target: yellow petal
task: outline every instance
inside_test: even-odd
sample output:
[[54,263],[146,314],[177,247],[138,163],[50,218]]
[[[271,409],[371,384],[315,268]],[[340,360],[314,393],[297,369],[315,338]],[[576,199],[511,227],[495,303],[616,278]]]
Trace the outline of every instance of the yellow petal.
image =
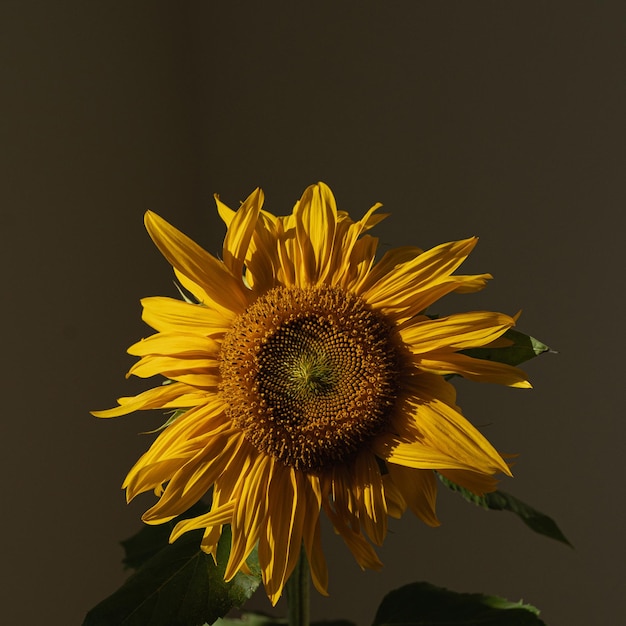
[[475,358],[462,354],[451,352],[433,352],[419,359],[419,367],[423,370],[441,375],[457,374],[465,378],[479,382],[488,382],[520,388],[532,388],[524,371],[516,367],[498,362]]
[[330,493],[332,497],[333,508],[349,527],[353,529],[360,529],[360,521],[358,517],[357,493],[352,488],[353,484],[353,480],[350,468],[346,465],[337,465],[332,468],[332,477]]
[[383,484],[385,493],[385,497],[388,513],[392,518],[400,519],[407,507],[406,501],[395,483],[389,474],[389,473],[383,475]]
[[90,412],[95,416],[101,418],[110,418],[128,414],[138,410],[147,410],[161,408],[185,408],[194,406],[204,401],[206,394],[181,383],[173,383],[153,388],[132,397],[122,397],[117,400],[120,406],[110,409]]
[[497,488],[498,480],[492,476],[480,473],[460,470],[450,470],[446,469],[439,472],[447,479],[479,496],[492,492]]
[[208,336],[213,336],[225,333],[231,327],[231,320],[225,318],[219,313],[207,307],[189,303],[166,297],[149,297],[141,300],[143,308],[142,319],[155,330],[162,332],[188,332]]
[[[388,250],[359,284],[355,286],[355,293],[362,296],[369,302],[371,301],[365,295],[376,285],[385,280],[387,276],[394,273],[407,264],[412,262],[424,252],[420,248],[409,246],[405,246]],[[396,293],[392,284],[389,292],[392,294]],[[372,299],[371,302],[376,302],[376,299]]]
[[296,278],[299,273],[295,269],[302,266],[299,248],[297,244],[296,235],[295,224],[290,225],[288,218],[279,218],[276,224],[276,236],[278,263],[277,282],[286,286],[291,286],[296,284]]
[[296,227],[297,240],[301,251],[303,277],[304,281],[301,286],[308,284],[315,284],[327,274],[335,236],[335,229],[337,217],[337,211],[334,196],[328,187],[323,183],[311,186],[306,189],[294,212]]
[[[155,489],[170,481],[189,463],[203,454],[208,450],[219,450],[220,445],[223,449],[229,441],[229,433],[222,432],[209,435],[203,435],[181,442],[174,448],[169,448],[165,452],[151,449],[141,457],[129,472],[122,487],[126,490],[126,498],[128,502],[135,498],[138,494]],[[161,489],[158,497],[163,497],[166,490]],[[174,485],[170,491],[170,496],[176,488]]]
[[[233,447],[225,465],[222,474],[215,481],[212,492],[212,510],[216,510],[227,504],[235,504],[241,495],[241,486],[252,464],[251,459],[257,456],[258,452],[251,453],[252,449],[243,437],[240,437]],[[217,550],[222,528],[220,524],[206,528],[201,544],[202,550],[217,559]]]
[[454,276],[455,281],[457,284],[456,293],[471,293],[482,290],[486,285],[488,280],[494,279],[492,275],[488,273],[483,273],[485,274],[463,276],[459,275]]
[[158,503],[145,512],[142,518],[147,524],[157,524],[166,522],[181,514],[203,497],[208,491],[222,472],[233,452],[238,447],[241,436],[226,433],[218,437],[214,437],[207,441],[199,453],[185,463],[172,477]]
[[161,475],[150,484],[144,483],[142,477],[152,465],[156,465],[167,460],[175,460],[180,466],[204,447],[209,440],[228,428],[228,419],[224,411],[224,407],[220,399],[216,398],[214,400],[188,410],[160,433],[149,449],[135,464],[124,481],[123,488],[127,489],[127,498],[131,499],[138,494],[153,488],[157,484],[169,479],[173,474]]
[[378,239],[369,235],[365,235],[358,240],[353,246],[344,271],[337,275],[337,279],[335,284],[339,284],[349,291],[353,291],[355,285],[359,284],[369,272],[374,262],[377,250],[378,243]]
[[162,485],[170,479],[188,460],[194,456],[197,450],[189,450],[185,455],[181,452],[179,456],[173,456],[148,464],[145,463],[143,455],[131,470],[126,478],[123,486],[126,490],[126,498],[127,502],[131,501],[138,495],[153,490],[161,489]]
[[435,302],[450,293],[462,291],[467,292],[477,290],[485,286],[488,275],[461,277],[455,276],[449,277],[422,290],[416,290],[409,287],[404,290],[400,290],[384,299],[380,299],[372,303],[373,307],[381,311],[384,315],[393,320],[396,324],[400,324],[415,317],[424,311]]
[[222,525],[217,523],[211,526],[206,526],[200,546],[204,552],[213,556],[214,562],[217,562],[217,551],[218,545],[222,532]]
[[269,214],[262,212],[257,222],[246,260],[246,279],[253,291],[257,293],[265,293],[279,282],[278,278],[281,273],[281,266],[278,251],[277,219]]
[[365,214],[362,218],[354,223],[358,228],[359,234],[372,228],[389,216],[391,214],[379,213],[374,213],[383,206],[381,203],[375,203]]
[[377,545],[382,545],[387,531],[387,510],[384,495],[382,479],[379,468],[374,455],[368,451],[358,455],[354,462],[351,489],[357,493],[358,502],[359,518],[362,522],[365,530],[371,540]]
[[429,445],[419,441],[408,443],[396,435],[387,434],[379,437],[372,443],[372,450],[381,458],[388,462],[418,469],[427,469],[436,470],[444,468],[455,469],[473,470],[473,467]]
[[[174,268],[174,272],[177,280],[181,287],[192,295],[193,304],[198,304],[207,309],[210,315],[221,321],[222,325],[228,325],[228,321],[234,320],[238,315],[230,309],[222,306],[215,302],[211,298],[202,287],[179,271],[178,269]],[[184,293],[186,303],[188,299]]]
[[434,527],[441,525],[435,511],[437,488],[435,476],[432,470],[423,470],[406,467],[388,462],[387,466],[391,478],[399,490],[407,504],[413,513],[429,526]]
[[404,376],[402,383],[403,393],[416,398],[435,397],[452,407],[456,407],[456,398],[457,392],[454,386],[440,375],[419,371],[413,374]]
[[338,211],[335,229],[335,239],[326,275],[326,281],[333,285],[339,285],[351,289],[352,283],[359,282],[367,273],[373,264],[375,258],[378,239],[369,236],[361,237],[363,233],[385,218],[387,214],[374,214],[382,205],[378,202],[366,212],[362,219],[354,223],[348,214]]
[[180,332],[171,332],[167,333],[157,333],[134,344],[128,348],[128,353],[135,356],[160,355],[183,355],[186,357],[200,357],[204,356],[215,357],[219,354],[220,345],[216,340],[199,334],[195,334]]
[[172,543],[178,539],[183,534],[190,531],[202,528],[210,528],[216,526],[221,526],[230,523],[234,511],[235,505],[233,502],[229,502],[200,516],[183,520],[177,523],[174,527],[169,538],[169,542]]
[[260,210],[263,203],[263,193],[258,187],[242,204],[229,224],[223,247],[223,261],[233,276],[238,277],[242,275],[244,263],[250,242],[256,226]]
[[444,349],[457,350],[474,347],[482,346],[496,339],[515,323],[513,318],[501,313],[482,311],[477,312],[461,313],[437,319],[418,321],[408,324],[399,331],[402,340],[413,354],[421,354]]
[[227,228],[229,227],[231,223],[235,216],[235,211],[230,208],[220,200],[219,194],[214,194],[214,197],[219,214],[221,218],[224,222]]
[[404,292],[408,290],[412,293],[425,290],[447,278],[458,268],[471,251],[477,242],[476,238],[468,239],[439,245],[410,259],[407,259],[388,268],[388,264],[379,270],[376,265],[360,291],[366,301],[376,308],[382,307],[386,304],[404,296]]
[[240,490],[236,502],[236,506],[231,525],[232,535],[232,546],[228,563],[225,572],[225,580],[229,581],[236,575],[259,539],[269,504],[266,497],[267,489],[274,467],[271,457],[263,456],[257,456],[247,473],[244,480],[239,481],[238,485]]
[[181,382],[203,389],[213,389],[218,386],[220,379],[217,360],[213,358],[209,359],[171,357],[156,355],[148,355],[132,366],[127,375],[133,375],[143,378],[148,378],[159,374],[169,379]]
[[[441,465],[443,469],[468,469],[490,474],[500,471],[510,475],[508,466],[496,450],[482,434],[467,420],[458,411],[436,398],[425,396],[406,402],[392,422],[398,433],[405,441],[409,438],[420,438],[414,445],[421,446],[425,444],[460,462],[459,466]],[[419,465],[400,464],[419,468]],[[433,465],[430,469],[438,469]]]
[[355,531],[347,525],[344,516],[336,512],[328,502],[324,500],[323,505],[324,510],[329,518],[335,529],[345,542],[355,558],[357,562],[362,569],[371,569],[378,570],[382,568],[382,564],[371,546],[360,532]]
[[265,528],[259,539],[258,554],[263,573],[263,579],[267,594],[272,604],[276,604],[281,595],[285,583],[295,567],[300,555],[302,543],[304,518],[316,512],[307,510],[306,489],[311,487],[304,481],[297,481],[295,469],[288,467],[282,467],[278,463],[272,474],[267,493],[268,505],[268,516]]
[[214,302],[221,306],[236,312],[243,312],[249,303],[249,297],[240,279],[229,272],[225,265],[207,252],[192,240],[155,213],[148,211],[145,216],[145,225],[152,239],[162,253],[172,266],[199,285]]
[[298,475],[300,480],[308,483],[309,488],[304,491],[307,502],[307,513],[304,519],[303,540],[314,586],[322,595],[328,595],[328,570],[321,544],[320,513],[322,498],[321,490],[318,477],[310,475]]

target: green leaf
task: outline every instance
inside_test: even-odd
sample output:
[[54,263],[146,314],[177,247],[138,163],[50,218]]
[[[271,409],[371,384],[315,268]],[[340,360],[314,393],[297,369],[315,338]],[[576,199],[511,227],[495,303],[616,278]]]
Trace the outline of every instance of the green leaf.
[[467,349],[459,351],[463,354],[476,358],[493,361],[515,366],[520,364],[550,350],[550,348],[536,339],[518,331],[513,329],[509,329],[501,336],[513,343],[509,346],[498,348],[491,348],[487,347]]
[[230,550],[231,535],[229,526],[224,526],[218,548],[216,565],[213,558],[200,550],[202,531],[193,531],[185,534],[174,543],[166,545],[154,553],[146,537],[126,543],[127,552],[126,563],[133,567],[140,563],[139,569],[130,577],[122,587],[99,604],[87,614],[82,626],[199,626],[207,622],[211,624],[234,608],[240,607],[249,598],[259,585],[261,578],[255,551],[248,561],[252,575],[239,573],[228,583],[224,582],[224,573]]
[[545,536],[566,544],[572,546],[554,521],[549,517],[504,491],[496,491],[479,496],[445,478],[440,474],[438,474],[440,481],[450,489],[458,493],[465,499],[485,509],[492,510],[513,512],[529,527],[534,531]]
[[404,586],[386,595],[377,611],[373,626],[401,625],[406,626],[460,626],[470,624],[474,626],[547,626],[538,616],[538,610],[531,606],[520,603],[511,603],[501,598],[474,593],[457,593],[422,582],[418,582]]

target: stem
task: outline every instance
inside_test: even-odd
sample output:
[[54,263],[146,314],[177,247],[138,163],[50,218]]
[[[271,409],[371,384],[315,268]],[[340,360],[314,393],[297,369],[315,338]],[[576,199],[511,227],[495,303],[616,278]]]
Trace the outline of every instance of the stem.
[[309,569],[304,549],[302,546],[299,559],[294,570],[286,584],[286,594],[288,605],[288,622],[289,626],[309,626],[310,621],[309,608],[310,601],[309,596]]

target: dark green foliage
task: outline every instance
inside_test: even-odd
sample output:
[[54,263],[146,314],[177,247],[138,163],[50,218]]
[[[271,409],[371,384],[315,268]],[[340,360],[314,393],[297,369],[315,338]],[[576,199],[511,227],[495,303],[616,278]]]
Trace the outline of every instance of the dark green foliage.
[[171,545],[167,541],[171,525],[145,527],[136,535],[123,543],[126,551],[125,565],[138,569],[123,586],[89,612],[82,626],[200,626],[205,623],[212,623],[249,599],[260,583],[261,578],[255,552],[248,560],[252,575],[239,573],[227,584],[223,578],[230,549],[231,536],[229,527],[224,527],[218,550],[217,566],[210,556],[200,550],[202,531],[188,532]]
[[511,603],[501,598],[487,596],[480,594],[457,593],[422,582],[407,585],[391,592],[384,598],[374,619],[373,626],[401,625],[406,626],[461,626],[465,625],[482,626],[547,626],[538,616],[538,611],[533,607],[520,603]]
[[515,366],[531,359],[545,352],[550,350],[549,347],[532,337],[513,329],[509,329],[501,336],[513,343],[510,346],[495,348],[484,347],[465,350],[460,351],[461,353],[471,357],[498,362]]
[[453,491],[457,492],[465,499],[485,509],[492,510],[514,512],[529,528],[538,533],[571,546],[572,545],[564,535],[555,522],[549,517],[511,495],[501,491],[497,491],[480,496],[476,495],[442,476],[438,475],[443,484]]

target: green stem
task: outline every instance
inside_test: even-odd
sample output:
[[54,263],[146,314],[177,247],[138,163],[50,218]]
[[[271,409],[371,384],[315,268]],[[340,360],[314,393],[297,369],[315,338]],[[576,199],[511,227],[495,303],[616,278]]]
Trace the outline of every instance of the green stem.
[[309,569],[304,549],[304,547],[302,547],[298,562],[294,570],[286,584],[286,594],[288,605],[288,622],[289,626],[309,626],[310,621],[309,574]]

